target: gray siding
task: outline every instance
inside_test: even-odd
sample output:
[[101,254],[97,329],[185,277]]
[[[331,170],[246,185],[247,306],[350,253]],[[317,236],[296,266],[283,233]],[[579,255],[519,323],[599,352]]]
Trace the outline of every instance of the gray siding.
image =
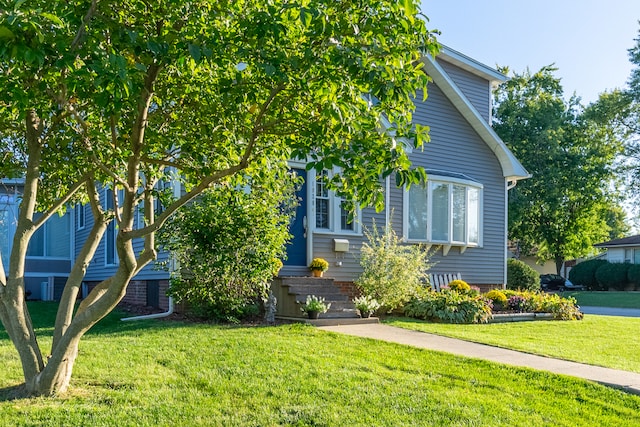
[[[414,117],[414,121],[430,126],[431,142],[425,145],[424,151],[414,150],[411,156],[412,161],[415,166],[452,172],[462,173],[483,184],[483,208],[481,225],[483,246],[476,248],[471,247],[461,254],[459,248],[453,246],[445,257],[440,248],[431,259],[437,264],[431,270],[440,273],[462,273],[463,279],[473,284],[500,284],[504,283],[505,261],[505,183],[500,164],[492,151],[481,139],[436,86],[432,84],[428,89],[428,98],[426,102],[418,104]],[[403,207],[403,192],[397,190],[392,193],[392,206],[400,217]]]
[[489,122],[491,113],[490,109],[491,89],[490,82],[467,71],[439,59],[438,63],[445,71],[469,101],[480,114],[485,121]]
[[[459,247],[452,247],[446,256],[441,249],[435,250],[431,259],[435,264],[431,271],[437,273],[461,273],[464,280],[472,284],[483,285],[503,284],[505,275],[505,182],[500,165],[495,155],[444,95],[439,88],[432,84],[429,87],[429,97],[425,103],[418,102],[413,121],[430,126],[431,142],[422,150],[414,150],[410,157],[415,166],[451,172],[462,173],[483,184],[482,217],[481,227],[482,247],[469,247],[462,254]],[[342,281],[351,281],[356,279],[361,270],[358,261],[358,253],[365,236],[325,234],[314,233],[313,256],[326,258],[331,264],[326,276]],[[455,67],[446,64],[448,72],[455,76],[454,81],[462,86],[463,91],[488,121],[489,109],[489,83]],[[392,179],[390,197],[390,207],[394,228],[401,237],[403,230],[403,205],[404,191],[396,187]],[[384,212],[377,214],[371,209],[363,210],[362,221],[364,226],[369,228],[374,216],[378,225],[383,225],[385,220]],[[333,238],[347,238],[350,242],[350,252],[341,256],[333,251]],[[342,261],[342,267],[335,266],[337,261]],[[422,99],[419,93],[417,99]]]
[[[85,281],[101,281],[111,276],[115,273],[117,266],[109,266],[105,265],[105,237],[103,236],[94,256],[87,269],[85,277]],[[75,250],[74,259],[77,257],[87,239],[94,222],[88,205],[85,210],[85,227],[79,231],[77,228],[77,219],[74,214],[75,240],[74,244]],[[169,275],[168,271],[161,270],[157,270],[154,261],[143,268],[141,272],[131,280],[157,280],[168,279]],[[144,243],[142,239],[136,239],[134,242],[134,250],[137,255],[143,250]],[[159,251],[159,260],[165,260],[168,256],[167,252]],[[104,196],[104,191],[99,191],[102,199]]]
[[[325,277],[333,278],[339,281],[353,281],[357,278],[361,271],[359,260],[360,247],[366,239],[364,233],[358,234],[322,233],[315,232],[313,235],[313,257],[321,257],[326,259],[330,265],[329,270],[325,273]],[[362,230],[371,229],[374,220],[378,227],[384,226],[385,222],[385,212],[376,213],[374,209],[368,208],[362,211],[362,215],[359,219],[362,224]],[[343,253],[338,253],[334,252],[334,244],[333,239],[349,239],[349,252]],[[340,266],[336,265],[339,261],[343,264]],[[397,220],[401,222],[401,217]]]

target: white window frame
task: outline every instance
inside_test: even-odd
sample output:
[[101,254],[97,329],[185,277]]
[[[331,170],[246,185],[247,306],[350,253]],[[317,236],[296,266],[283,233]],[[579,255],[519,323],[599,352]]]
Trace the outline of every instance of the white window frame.
[[[119,265],[119,260],[117,252],[116,241],[119,228],[115,217],[106,229],[104,236],[104,267],[114,267]],[[105,206],[108,209],[115,209],[115,206],[109,207],[109,206],[114,204],[111,202],[113,197],[113,189],[109,187],[104,188]],[[107,239],[113,239],[113,253],[111,254],[113,257],[113,263],[108,262],[108,246]],[[117,190],[118,198],[118,207],[123,200],[123,190]],[[110,230],[111,225],[114,227]]]
[[75,210],[76,214],[76,230],[82,230],[85,228],[86,224],[86,205],[79,203],[78,203]]
[[[312,171],[309,181],[311,189],[311,201],[312,211],[310,217],[314,233],[319,234],[361,235],[362,235],[361,225],[359,219],[361,216],[361,210],[357,205],[352,219],[353,229],[342,229],[341,224],[343,199],[329,189],[327,198],[328,202],[329,228],[319,228],[316,223],[318,193],[317,195],[317,180],[318,172]],[[328,179],[331,179],[336,172],[335,170],[326,170]]]
[[[429,245],[438,245],[443,247],[443,254],[446,255],[451,247],[460,247],[461,254],[469,247],[483,247],[483,226],[484,222],[483,215],[483,196],[484,188],[482,184],[470,179],[465,179],[447,176],[441,176],[430,174],[426,188],[416,187],[427,192],[426,203],[426,234],[424,239],[415,238],[409,238],[410,190],[405,187],[403,198],[403,237],[406,242],[411,243],[423,243]],[[474,190],[478,192],[478,211],[476,216],[477,220],[478,242],[470,241],[470,217],[465,210],[465,227],[463,240],[453,240],[454,230],[453,211],[454,207],[453,196],[454,192],[453,190],[456,186],[465,188],[465,205],[468,209],[470,202],[470,190]],[[448,185],[448,212],[447,216],[448,228],[448,239],[444,240],[438,240],[433,238],[432,212],[433,206],[433,189],[437,186]]]

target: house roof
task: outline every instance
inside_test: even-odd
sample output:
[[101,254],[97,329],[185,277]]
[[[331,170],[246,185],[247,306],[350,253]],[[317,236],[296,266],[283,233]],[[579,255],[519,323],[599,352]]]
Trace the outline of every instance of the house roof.
[[640,246],[640,235],[631,236],[612,240],[606,242],[595,244],[594,247],[601,248],[619,247],[628,246]]
[[441,45],[442,47],[438,57],[471,73],[487,80],[493,83],[505,82],[509,78],[493,68],[479,62],[478,61],[444,45]]
[[[429,55],[424,55],[422,60],[425,71],[486,144],[495,154],[502,168],[503,176],[510,181],[516,181],[532,177],[482,116],[434,58]],[[450,48],[443,47],[442,53],[438,56],[444,60],[482,77],[492,83],[505,81],[506,77],[497,71],[470,58]]]

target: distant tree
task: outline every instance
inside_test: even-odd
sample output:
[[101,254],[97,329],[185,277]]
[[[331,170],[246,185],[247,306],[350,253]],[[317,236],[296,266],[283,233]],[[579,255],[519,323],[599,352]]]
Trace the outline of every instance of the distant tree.
[[[46,396],[67,390],[82,336],[119,303],[132,277],[156,257],[155,234],[176,211],[214,184],[224,184],[237,175],[255,176],[286,169],[288,159],[304,159],[314,169],[339,169],[330,183],[341,197],[382,208],[384,178],[395,173],[400,184],[424,180],[424,170],[412,168],[399,138],[406,138],[419,146],[428,139],[427,128],[411,125],[415,94],[427,90],[428,78],[417,64],[424,53],[436,54],[438,45],[418,13],[418,1],[354,0],[230,1],[226,0],[90,1],[0,0],[0,177],[23,177],[24,186],[8,268],[0,268],[0,318],[21,360],[26,392]],[[81,247],[64,289],[47,357],[43,354],[24,300],[25,257],[30,238],[46,220],[74,202],[90,203],[95,225]],[[115,244],[119,261],[114,275],[105,279],[76,307],[76,300],[85,272],[108,225],[116,222],[118,231]],[[178,198],[158,185],[168,179],[179,180],[185,192]],[[96,183],[111,189],[114,196],[106,203],[97,196]],[[134,251],[134,239],[144,240],[143,251]],[[159,198],[165,210],[156,215],[153,207]],[[378,100],[374,105],[362,95],[370,94]],[[145,221],[133,221],[143,210]]]
[[608,211],[618,208],[617,200],[609,188],[615,178],[613,164],[622,146],[606,124],[585,118],[578,98],[573,97],[568,101],[564,100],[560,79],[554,76],[555,68],[547,66],[534,73],[514,74],[511,79],[499,86],[495,92],[494,127],[496,131],[532,175],[531,179],[520,182],[509,194],[509,239],[518,242],[524,254],[536,254],[540,261],[554,260],[558,273],[565,259],[583,256],[593,251],[592,245],[606,239],[610,230]]
[[[624,155],[618,159],[620,172],[625,178],[624,189],[628,194],[628,198],[633,198],[637,201],[640,196],[640,30],[639,37],[635,39],[635,46],[628,50],[629,60],[635,66],[632,70],[626,87],[607,92],[601,94],[596,102],[589,106],[586,112],[592,119],[610,124],[617,137],[624,141],[625,147]],[[637,217],[638,212],[636,203],[630,205]]]

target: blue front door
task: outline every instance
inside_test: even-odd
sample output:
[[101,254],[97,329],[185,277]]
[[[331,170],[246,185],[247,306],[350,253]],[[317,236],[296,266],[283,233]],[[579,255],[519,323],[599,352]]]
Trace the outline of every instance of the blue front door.
[[[293,236],[291,242],[287,247],[287,258],[283,264],[287,266],[307,266],[307,240],[306,236],[307,212],[307,204],[306,197],[307,185],[306,178],[296,194],[299,204],[296,210],[295,218],[291,224],[290,231]],[[292,169],[296,174],[304,178],[306,177],[306,171],[303,169]]]

